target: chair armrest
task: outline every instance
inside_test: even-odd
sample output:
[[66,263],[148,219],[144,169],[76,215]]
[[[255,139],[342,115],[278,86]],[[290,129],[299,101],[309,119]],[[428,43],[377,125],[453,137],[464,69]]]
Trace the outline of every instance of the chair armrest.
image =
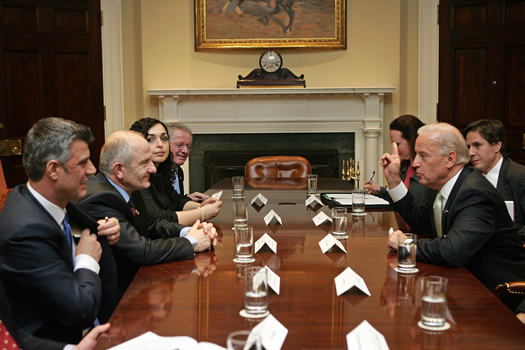
[[517,281],[515,282],[510,282],[497,285],[494,290],[494,294],[499,298],[507,294],[514,294],[521,295],[525,296],[525,281]]

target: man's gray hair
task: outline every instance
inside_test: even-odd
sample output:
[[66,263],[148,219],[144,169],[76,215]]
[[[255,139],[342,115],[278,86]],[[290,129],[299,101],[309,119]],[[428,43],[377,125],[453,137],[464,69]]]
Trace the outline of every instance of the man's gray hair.
[[193,143],[193,136],[192,132],[190,128],[184,124],[180,122],[169,122],[164,124],[168,127],[169,136],[170,140],[172,139],[173,135],[173,131],[174,129],[178,129],[188,133],[190,136]]
[[61,165],[65,165],[72,155],[71,148],[72,142],[78,140],[83,141],[89,144],[95,139],[89,127],[78,124],[70,120],[52,117],[38,120],[29,131],[26,138],[23,155],[23,164],[29,178],[33,181],[38,181],[42,179],[48,162],[52,160],[58,161]]
[[433,137],[438,144],[439,148],[438,154],[445,156],[452,151],[456,152],[457,156],[457,160],[456,164],[465,164],[470,161],[470,157],[467,144],[460,131],[453,126],[447,123],[437,123],[423,126],[418,130],[418,134],[421,135],[425,133],[435,133],[434,137]]
[[133,152],[130,141],[135,136],[139,136],[141,140],[145,138],[138,132],[127,130],[121,130],[113,133],[108,137],[101,151],[99,167],[101,172],[107,176],[113,174],[113,165],[117,162],[121,162],[125,167],[130,167],[133,157]]

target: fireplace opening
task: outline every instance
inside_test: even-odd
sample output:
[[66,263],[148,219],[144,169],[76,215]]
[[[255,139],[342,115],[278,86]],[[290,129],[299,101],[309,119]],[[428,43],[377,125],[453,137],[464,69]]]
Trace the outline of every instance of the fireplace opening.
[[245,164],[251,159],[257,157],[279,155],[301,156],[307,159],[311,164],[313,173],[323,177],[331,177],[336,178],[341,176],[342,166],[342,161],[351,158],[355,158],[355,133],[284,133],[280,134],[194,134],[192,148],[189,161],[190,171],[190,192],[197,191],[205,191],[222,179],[244,174]]

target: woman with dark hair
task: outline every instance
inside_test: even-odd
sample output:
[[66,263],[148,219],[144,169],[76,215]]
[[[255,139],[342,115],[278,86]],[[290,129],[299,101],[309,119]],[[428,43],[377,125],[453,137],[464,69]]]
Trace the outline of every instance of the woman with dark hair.
[[[174,169],[172,157],[169,146],[169,138],[167,128],[163,122],[153,118],[142,118],[134,123],[131,127],[131,130],[139,132],[145,137],[149,144],[152,152],[152,160],[158,171],[150,176],[150,188],[140,191],[148,210],[148,224],[153,223],[155,219],[162,218],[177,222],[183,225],[193,225],[196,220],[208,220],[218,215],[221,209],[222,201],[210,198],[201,203],[195,202],[185,196],[178,194],[174,189],[173,184],[176,175]],[[172,212],[175,212],[175,217]]]
[[[391,122],[390,127],[390,136],[391,142],[395,142],[398,148],[398,152],[401,159],[400,177],[409,191],[413,194],[418,203],[423,203],[427,198],[431,189],[421,184],[412,163],[415,157],[415,144],[418,134],[418,129],[426,124],[413,115],[402,115]],[[369,184],[365,184],[364,188],[367,192],[378,196],[392,203],[392,199],[388,193],[386,188],[380,186],[372,180]]]

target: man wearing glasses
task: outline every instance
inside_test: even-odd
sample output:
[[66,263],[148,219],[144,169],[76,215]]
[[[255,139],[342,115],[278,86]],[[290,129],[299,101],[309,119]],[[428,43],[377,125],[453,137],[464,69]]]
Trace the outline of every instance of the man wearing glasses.
[[[187,126],[179,122],[173,122],[169,123],[166,123],[170,136],[170,149],[173,155],[173,159],[175,166],[175,170],[177,174],[174,184],[174,188],[179,194],[184,195],[184,187],[183,185],[184,175],[182,167],[189,155],[192,144],[192,132]],[[194,193],[186,195],[194,201],[199,202],[205,201],[206,199],[211,198],[207,195],[199,192],[194,192]]]

